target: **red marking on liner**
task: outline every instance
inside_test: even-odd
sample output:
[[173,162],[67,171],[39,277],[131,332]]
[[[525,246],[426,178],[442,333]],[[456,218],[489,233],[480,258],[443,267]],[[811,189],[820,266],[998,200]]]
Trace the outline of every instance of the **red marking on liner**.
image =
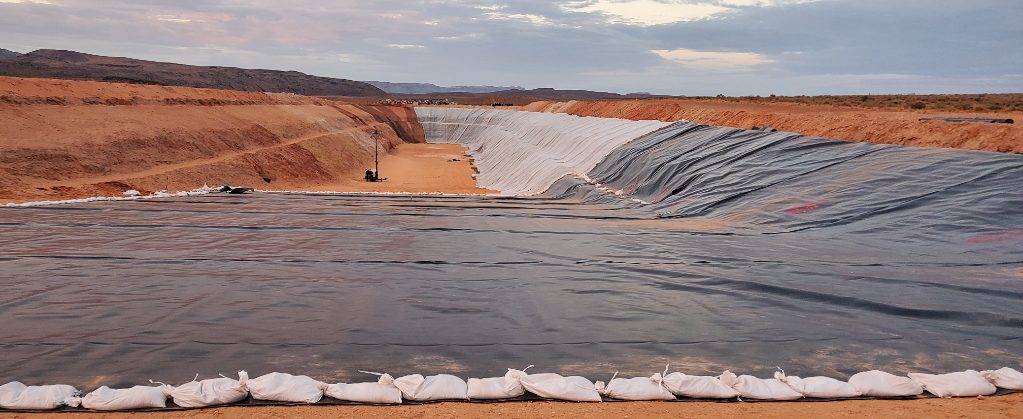
[[994,233],[988,233],[975,235],[970,237],[964,241],[967,244],[979,244],[997,242],[1018,239],[1023,239],[1023,229],[1012,229]]
[[823,201],[819,202],[803,205],[794,207],[783,210],[790,215],[796,215],[811,212],[817,210],[825,202]]

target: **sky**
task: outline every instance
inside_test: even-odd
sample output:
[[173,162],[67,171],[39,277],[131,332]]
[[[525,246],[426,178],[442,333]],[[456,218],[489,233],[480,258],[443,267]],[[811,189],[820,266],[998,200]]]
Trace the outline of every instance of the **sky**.
[[496,85],[683,95],[757,95],[1023,92],[1023,0],[451,0],[278,0],[0,0],[0,48],[23,52],[46,48],[191,64],[294,70],[322,76],[398,82],[428,82],[443,85]]

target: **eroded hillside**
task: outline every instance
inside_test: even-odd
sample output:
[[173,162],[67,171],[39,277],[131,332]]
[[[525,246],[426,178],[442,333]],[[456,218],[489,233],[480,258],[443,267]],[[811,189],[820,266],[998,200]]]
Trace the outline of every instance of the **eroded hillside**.
[[410,108],[356,105],[296,95],[78,81],[0,77],[0,200],[17,201],[118,194],[130,188],[144,192],[163,190],[184,190],[207,185],[229,184],[275,189],[305,189],[335,182],[344,175],[364,169],[373,159],[374,134],[387,150],[402,142],[423,142],[422,129]]

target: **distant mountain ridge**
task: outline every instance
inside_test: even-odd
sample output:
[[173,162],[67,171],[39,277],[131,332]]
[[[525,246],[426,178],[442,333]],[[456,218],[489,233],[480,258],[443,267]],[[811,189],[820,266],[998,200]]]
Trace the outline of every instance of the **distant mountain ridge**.
[[23,54],[1,48],[0,49],[0,61],[4,60],[13,59],[13,58],[21,56]]
[[73,51],[42,49],[24,54],[19,54],[4,50],[0,59],[0,75],[22,77],[33,77],[88,80],[223,89],[245,91],[283,92],[314,96],[386,96],[384,91],[367,83],[345,79],[314,76],[295,71],[286,71],[213,66],[198,66],[87,54]]
[[653,97],[647,93],[622,94],[587,90],[562,90],[550,88],[528,89],[517,86],[440,86],[430,83],[401,83],[377,81],[359,81],[309,75],[301,72],[216,66],[200,66],[97,55],[65,50],[42,49],[23,54],[0,48],[0,76],[49,78],[208,88],[243,91],[284,92],[312,96],[339,97],[395,97],[415,100],[440,98],[468,104],[524,104],[538,100],[556,101],[618,99]]
[[617,93],[585,90],[566,90],[550,88],[539,88],[527,90],[508,90],[492,92],[493,95],[503,97],[521,97],[548,100],[587,100],[637,98],[644,98],[654,96],[649,93],[642,92],[622,94]]
[[443,93],[488,93],[509,90],[524,90],[524,88],[517,86],[451,86],[447,87],[429,83],[406,83],[375,81],[365,81],[368,83],[388,93],[395,94],[420,94]]
[[509,105],[524,105],[536,101],[602,100],[636,99],[658,97],[649,93],[642,92],[623,94],[608,92],[581,90],[563,90],[551,88],[505,90],[483,93],[470,93],[460,92],[416,94],[394,94],[399,98],[412,101],[421,100],[433,100],[442,99],[461,104],[484,105],[500,104]]

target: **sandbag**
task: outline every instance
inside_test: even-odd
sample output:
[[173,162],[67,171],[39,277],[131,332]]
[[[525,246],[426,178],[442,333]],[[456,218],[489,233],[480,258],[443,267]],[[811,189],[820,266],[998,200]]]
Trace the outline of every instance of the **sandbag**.
[[920,395],[923,391],[922,386],[911,379],[907,377],[902,377],[878,370],[872,370],[854,374],[848,381],[862,396],[877,397],[900,397]]
[[521,379],[523,387],[528,391],[540,397],[559,400],[587,402],[601,402],[601,397],[594,387],[594,383],[583,377],[577,376],[570,376],[566,377],[553,373],[544,373],[540,374],[529,374]]
[[446,400],[464,400],[468,399],[467,392],[467,383],[460,378],[452,375],[442,374],[425,377],[419,374],[414,374],[401,377],[394,380],[394,384],[407,399],[417,401]]
[[521,396],[525,394],[525,390],[521,383],[521,379],[527,375],[524,371],[533,366],[529,366],[522,370],[518,370],[509,368],[505,375],[501,377],[479,378],[471,378],[467,381],[468,391],[468,398],[480,400],[513,398]]
[[163,384],[159,386],[136,386],[125,389],[114,389],[103,386],[87,394],[81,401],[81,406],[87,409],[108,411],[115,410],[127,410],[151,408],[166,408],[166,398],[175,390],[172,386]]
[[675,372],[664,376],[663,382],[666,388],[674,395],[693,398],[720,399],[734,398],[739,395],[733,388],[724,384],[717,377],[709,376],[697,376],[687,375],[679,372]]
[[246,386],[248,379],[248,374],[244,371],[238,371],[239,379],[235,380],[228,377],[215,378],[189,382],[174,388],[170,395],[177,406],[184,407],[200,407],[227,404],[238,402],[246,398],[249,394]]
[[290,374],[275,372],[274,372],[246,381],[246,387],[254,399],[261,400],[301,403],[316,403],[322,398],[324,389],[328,385],[304,375],[295,376]]
[[803,396],[813,398],[848,398],[860,396],[860,392],[848,383],[830,377],[818,376],[803,378],[796,376],[786,376],[783,370],[774,374],[775,378],[784,383],[797,392],[801,393]]
[[795,400],[803,397],[803,396],[778,379],[762,379],[748,375],[737,376],[729,371],[725,371],[719,378],[721,382],[735,389],[739,396],[751,399],[764,400]]
[[997,370],[990,370],[982,371],[981,373],[986,379],[997,387],[1015,390],[1023,390],[1023,373],[1009,367],[1005,367]]
[[325,395],[339,400],[364,403],[391,404],[398,404],[402,402],[402,395],[400,390],[394,385],[395,379],[389,374],[374,373],[365,371],[359,371],[366,373],[377,375],[379,376],[377,382],[370,382],[349,384],[343,383],[332,384],[328,385],[324,391]]
[[69,385],[55,385],[27,386],[20,382],[15,381],[0,386],[0,408],[28,410],[52,410],[64,405],[76,407],[80,404],[79,390]]
[[971,397],[994,394],[998,389],[978,372],[974,370],[963,371],[944,374],[935,374],[913,373],[907,374],[911,379],[922,385],[925,390],[938,397]]
[[595,382],[595,388],[599,394],[612,398],[622,400],[638,401],[657,400],[676,400],[675,396],[663,385],[662,373],[655,374],[649,377],[621,378],[616,378],[617,372],[606,385],[601,381]]

